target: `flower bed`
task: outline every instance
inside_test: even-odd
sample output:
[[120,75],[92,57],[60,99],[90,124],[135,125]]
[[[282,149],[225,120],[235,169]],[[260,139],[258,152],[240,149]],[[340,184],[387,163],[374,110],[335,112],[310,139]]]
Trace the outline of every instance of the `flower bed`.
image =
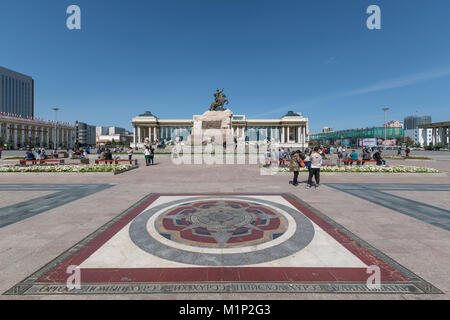
[[[401,165],[389,167],[381,166],[374,166],[369,165],[365,166],[330,166],[321,168],[321,172],[328,172],[359,173],[438,173],[441,171],[431,168],[420,167],[412,166],[405,166]],[[271,168],[272,171],[277,172],[290,172],[289,168]],[[309,170],[306,168],[301,168],[299,172],[306,172]]]
[[109,172],[114,173],[129,170],[134,166],[129,164],[123,165],[96,165],[57,165],[31,166],[25,167],[9,165],[0,166],[0,173],[36,173],[43,172],[66,173],[76,173],[105,172]]

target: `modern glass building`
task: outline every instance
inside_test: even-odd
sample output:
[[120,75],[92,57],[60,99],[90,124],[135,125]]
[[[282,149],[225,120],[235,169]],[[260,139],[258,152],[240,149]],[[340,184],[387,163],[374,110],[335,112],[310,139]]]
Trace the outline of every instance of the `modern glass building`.
[[429,124],[433,121],[432,120],[431,116],[409,116],[404,119],[404,128],[405,130],[418,129],[420,125]]
[[1,67],[0,68],[0,112],[7,115],[27,119],[34,119],[34,80],[30,77],[14,71]]

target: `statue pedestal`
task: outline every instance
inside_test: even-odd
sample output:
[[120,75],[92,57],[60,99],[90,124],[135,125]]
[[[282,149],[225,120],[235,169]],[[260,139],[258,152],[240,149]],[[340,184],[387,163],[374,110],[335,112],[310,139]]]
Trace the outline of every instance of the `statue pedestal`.
[[194,116],[194,120],[192,132],[191,137],[191,141],[200,142],[209,142],[214,135],[209,135],[207,130],[214,129],[209,132],[211,133],[218,130],[222,133],[222,141],[226,141],[227,135],[232,135],[232,113],[229,109],[221,111],[207,111],[202,115]]

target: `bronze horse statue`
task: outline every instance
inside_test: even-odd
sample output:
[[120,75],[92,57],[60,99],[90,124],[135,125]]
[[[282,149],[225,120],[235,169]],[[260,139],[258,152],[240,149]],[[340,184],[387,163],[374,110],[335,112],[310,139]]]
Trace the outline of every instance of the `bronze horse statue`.
[[215,94],[214,93],[215,101],[211,103],[209,110],[212,111],[221,111],[225,110],[224,106],[225,104],[228,105],[229,103],[229,101],[225,98],[227,98],[225,94],[223,94],[223,89],[219,91],[219,89],[218,88]]

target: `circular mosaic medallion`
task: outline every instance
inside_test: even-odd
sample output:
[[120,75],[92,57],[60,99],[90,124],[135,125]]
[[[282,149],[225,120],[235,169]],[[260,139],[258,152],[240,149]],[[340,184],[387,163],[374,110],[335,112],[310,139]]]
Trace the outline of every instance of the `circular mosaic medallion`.
[[278,212],[266,206],[254,202],[231,200],[215,200],[211,201],[202,201],[186,203],[175,207],[160,215],[155,222],[155,226],[160,235],[170,240],[177,242],[194,246],[223,248],[248,246],[267,242],[276,239],[285,233],[287,228],[287,220]]
[[225,196],[216,198],[203,196],[170,201],[150,208],[137,216],[130,225],[129,235],[134,244],[144,251],[160,258],[185,264],[209,266],[234,266],[251,265],[271,261],[290,256],[306,247],[312,240],[314,236],[314,227],[309,219],[298,211],[288,206],[272,201],[247,197]]

